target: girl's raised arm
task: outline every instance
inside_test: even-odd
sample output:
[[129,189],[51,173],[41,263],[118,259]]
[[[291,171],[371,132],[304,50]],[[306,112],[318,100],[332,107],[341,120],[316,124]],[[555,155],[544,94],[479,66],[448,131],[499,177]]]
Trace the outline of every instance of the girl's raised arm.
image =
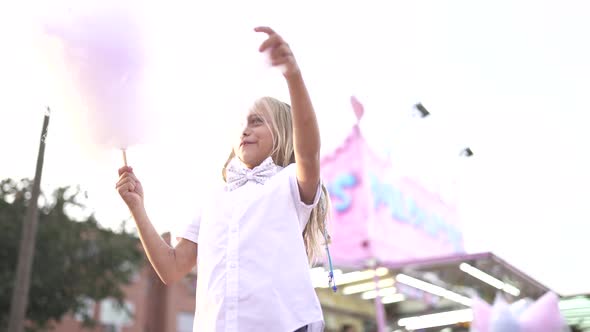
[[304,203],[311,204],[317,191],[320,178],[320,135],[316,115],[308,92],[301,73],[294,56],[288,44],[275,31],[268,27],[258,27],[254,31],[266,33],[268,37],[261,45],[259,51],[263,52],[269,50],[271,65],[280,67],[287,82],[289,90],[292,110],[294,147],[297,177],[301,199]]

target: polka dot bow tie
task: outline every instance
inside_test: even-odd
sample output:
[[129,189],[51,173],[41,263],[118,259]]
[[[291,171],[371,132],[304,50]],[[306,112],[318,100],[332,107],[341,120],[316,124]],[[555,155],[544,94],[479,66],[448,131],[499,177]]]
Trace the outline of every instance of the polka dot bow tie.
[[273,163],[272,158],[269,157],[258,166],[257,166],[252,169],[247,168],[243,163],[236,158],[230,162],[226,169],[226,177],[227,189],[230,191],[238,188],[250,181],[260,184],[262,184],[271,177],[277,173],[277,166]]

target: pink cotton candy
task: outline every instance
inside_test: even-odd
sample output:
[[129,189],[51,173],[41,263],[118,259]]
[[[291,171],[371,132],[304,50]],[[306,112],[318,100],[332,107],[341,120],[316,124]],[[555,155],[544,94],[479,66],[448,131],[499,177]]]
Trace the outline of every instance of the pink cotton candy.
[[131,2],[116,2],[107,1],[92,5],[72,3],[70,8],[66,8],[45,19],[44,25],[46,33],[59,39],[63,44],[65,66],[71,76],[73,89],[79,96],[82,103],[81,115],[83,130],[78,131],[89,134],[95,143],[111,147],[124,148],[144,142],[149,130],[148,106],[145,86],[146,78],[146,56],[145,40],[139,19],[132,9]]
[[472,308],[473,312],[473,320],[470,332],[563,332],[567,325],[559,309],[559,297],[554,293],[548,292],[536,301],[515,302],[509,305],[501,296],[498,296],[492,307],[479,298],[474,299]]
[[520,323],[524,332],[561,332],[565,322],[559,310],[559,298],[554,292],[548,292],[539,299],[523,312],[520,318]]

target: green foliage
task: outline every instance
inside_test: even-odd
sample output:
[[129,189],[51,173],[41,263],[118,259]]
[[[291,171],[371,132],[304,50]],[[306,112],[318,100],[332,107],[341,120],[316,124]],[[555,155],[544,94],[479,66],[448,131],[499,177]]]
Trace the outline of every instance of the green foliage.
[[[97,301],[110,297],[122,301],[123,297],[121,287],[129,283],[133,275],[137,273],[144,260],[137,237],[125,232],[123,226],[121,232],[114,232],[100,227],[92,214],[80,221],[73,220],[66,212],[70,207],[84,208],[79,202],[80,191],[69,187],[56,189],[50,199],[42,195],[40,201],[39,219],[27,314],[27,318],[31,323],[34,330],[46,329],[52,320],[58,320],[66,313],[83,311],[84,300],[89,298]],[[30,198],[31,182],[27,180],[16,181],[5,180],[0,183],[0,327],[6,328],[14,282],[22,225]],[[86,317],[86,324],[93,324],[91,317]]]

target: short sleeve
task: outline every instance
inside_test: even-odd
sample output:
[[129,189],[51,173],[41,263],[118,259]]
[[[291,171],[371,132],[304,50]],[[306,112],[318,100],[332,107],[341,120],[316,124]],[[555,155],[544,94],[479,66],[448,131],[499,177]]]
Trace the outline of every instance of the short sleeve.
[[321,194],[321,179],[317,189],[314,198],[313,202],[311,204],[307,204],[301,200],[301,196],[299,190],[299,186],[297,182],[296,171],[296,164],[291,164],[285,168],[289,179],[291,191],[292,199],[294,200],[300,224],[302,230],[304,229],[308,221],[312,211],[317,205],[319,201]]
[[199,239],[199,234],[201,219],[201,214],[196,214],[189,223],[185,223],[176,227],[177,231],[175,233],[177,241],[183,238],[195,243],[198,243]]

